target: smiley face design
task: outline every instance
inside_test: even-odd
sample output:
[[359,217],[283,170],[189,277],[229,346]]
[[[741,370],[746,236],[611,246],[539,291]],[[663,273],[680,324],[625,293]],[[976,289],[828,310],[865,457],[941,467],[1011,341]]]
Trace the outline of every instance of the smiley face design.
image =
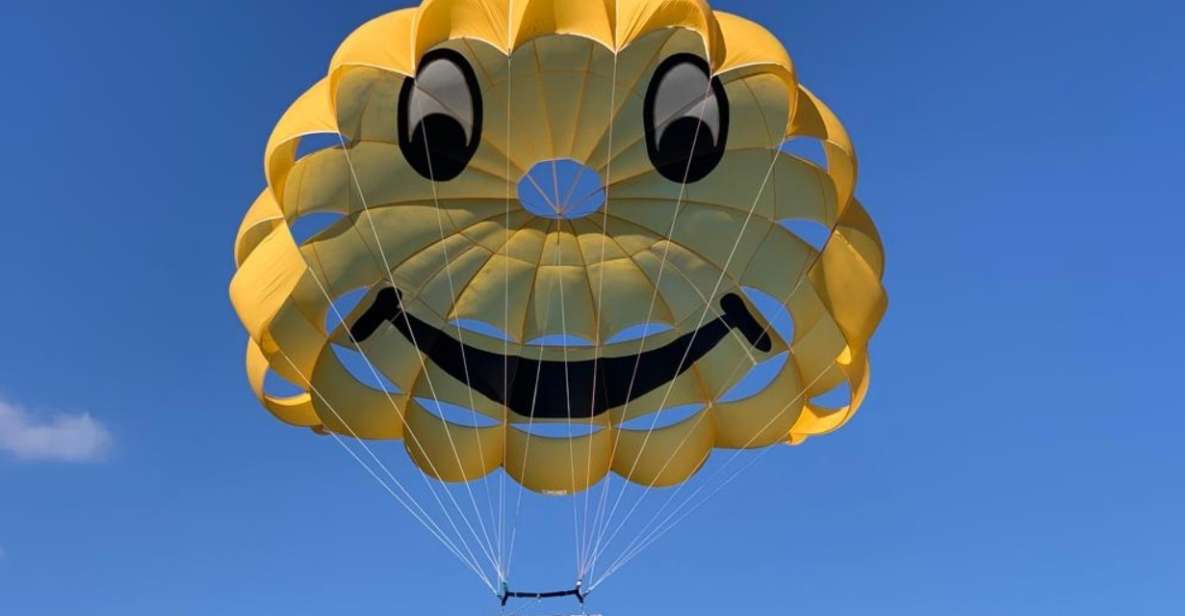
[[[885,310],[882,243],[868,214],[854,197],[857,164],[850,139],[833,113],[802,85],[782,45],[759,25],[692,0],[612,2],[429,0],[419,7],[382,15],[350,34],[334,55],[327,75],[297,99],[275,128],[265,150],[266,187],[245,216],[236,241],[231,300],[248,333],[248,379],[262,404],[284,422],[355,438],[400,440],[421,470],[444,481],[469,481],[502,468],[525,487],[544,493],[580,492],[612,472],[646,486],[673,486],[694,474],[713,451],[796,443],[838,428],[856,412],[868,389],[867,344]],[[824,153],[816,162],[786,152],[786,142],[816,142]],[[294,384],[298,393],[278,396],[263,386],[269,372]],[[850,401],[830,408],[814,400],[839,386],[850,390]],[[740,386],[755,365],[767,375],[760,387]],[[806,241],[804,225],[819,228],[823,241]]]

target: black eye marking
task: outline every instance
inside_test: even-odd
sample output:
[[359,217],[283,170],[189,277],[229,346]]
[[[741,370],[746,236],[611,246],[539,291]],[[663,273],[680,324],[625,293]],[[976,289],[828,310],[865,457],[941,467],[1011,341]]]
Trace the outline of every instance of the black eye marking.
[[436,181],[448,181],[458,176],[465,168],[478,148],[481,136],[483,114],[481,93],[475,73],[466,59],[459,52],[439,48],[424,55],[415,78],[405,78],[399,97],[397,117],[397,130],[400,149],[408,163],[424,178]]
[[658,66],[648,88],[644,102],[643,117],[648,153],[652,164],[665,178],[678,183],[690,183],[705,178],[722,159],[726,146],[729,121],[729,107],[726,93],[719,79],[711,76],[708,63],[694,54],[681,53],[669,57]]

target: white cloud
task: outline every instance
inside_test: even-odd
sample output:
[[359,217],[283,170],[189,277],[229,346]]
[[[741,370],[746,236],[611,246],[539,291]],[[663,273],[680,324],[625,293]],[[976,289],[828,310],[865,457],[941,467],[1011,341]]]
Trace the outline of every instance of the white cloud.
[[88,414],[60,414],[45,416],[32,413],[21,407],[0,400],[0,452],[5,452],[20,460],[40,461],[86,462],[100,459],[111,446],[111,435],[105,428]]

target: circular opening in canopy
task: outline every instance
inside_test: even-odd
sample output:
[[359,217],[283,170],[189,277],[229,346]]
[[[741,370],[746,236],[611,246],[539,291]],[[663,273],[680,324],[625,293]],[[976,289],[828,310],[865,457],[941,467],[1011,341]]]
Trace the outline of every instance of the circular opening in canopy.
[[587,216],[599,210],[605,202],[604,186],[600,175],[596,171],[572,159],[555,159],[536,163],[518,182],[518,198],[523,208],[534,215],[547,218],[570,220]]

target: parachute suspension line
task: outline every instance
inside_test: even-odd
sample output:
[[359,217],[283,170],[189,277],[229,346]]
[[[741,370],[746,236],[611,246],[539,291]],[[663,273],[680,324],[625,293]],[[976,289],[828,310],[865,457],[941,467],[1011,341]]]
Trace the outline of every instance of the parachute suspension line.
[[[606,157],[605,201],[602,213],[601,229],[603,236],[601,255],[601,265],[604,265],[607,244],[610,239],[608,224],[610,201],[609,194],[612,184],[611,178],[613,155],[614,124],[617,116],[616,107],[616,92],[619,54],[619,50],[613,49],[613,75],[608,113],[609,124]],[[588,574],[590,566],[589,559],[596,551],[600,538],[599,529],[606,510],[613,472],[606,475],[601,491],[590,531],[589,546],[580,577],[582,579]],[[620,438],[620,430],[615,430],[611,452],[616,453]],[[598,283],[600,291],[598,298],[603,297],[604,267]],[[600,321],[603,302],[598,302],[597,320]],[[615,2],[615,23],[619,23],[620,14]],[[657,283],[654,292],[657,296]],[[623,490],[626,483],[623,479]]]
[[[670,503],[673,500],[687,487],[688,482],[682,482],[675,488],[674,492],[655,513],[647,523],[641,526],[637,534],[627,546],[626,551],[632,546],[634,541],[648,530],[650,526],[662,513]],[[731,383],[743,364],[739,361],[724,381]],[[599,558],[606,551],[618,533],[614,532],[609,537],[603,549],[595,555]],[[680,442],[676,448],[676,454],[682,447],[688,438],[686,435]],[[726,384],[721,391],[716,392],[716,396],[722,395],[726,391],[728,386]],[[635,508],[641,504],[640,501],[635,504]],[[588,575],[592,576],[593,571],[590,571]],[[665,466],[661,470],[665,470]]]
[[[506,235],[504,245],[508,251],[512,235],[511,226],[511,207],[512,185],[511,179],[512,151],[511,137],[512,133],[512,52],[507,52],[506,85],[507,95],[505,107],[505,146],[506,150],[504,178],[505,182],[505,210],[504,227]],[[498,540],[499,584],[505,585],[508,575],[508,561],[506,551],[506,531],[505,488],[507,471],[505,467],[506,455],[506,447],[509,435],[509,410],[504,404],[501,423],[503,450],[502,470],[499,474],[499,493]],[[505,328],[509,328],[509,297],[510,259],[503,259],[504,287],[504,316],[503,323]],[[503,391],[509,391],[509,334],[503,337]],[[513,0],[509,0],[508,4],[506,33],[512,32],[510,15],[513,15]]]
[[[590,587],[589,592],[644,551],[648,547],[705,504],[720,491],[771,451],[773,447],[767,447],[758,452],[743,466],[713,489],[702,499],[686,510],[671,522],[670,520],[690,503],[718,477],[767,429],[802,398],[804,394],[830,371],[829,366],[822,370],[788,403],[777,413],[741,447],[735,450],[725,463],[683,501],[673,509],[667,517],[650,531],[646,533],[649,523],[638,536]],[[677,491],[663,506],[662,511],[678,493]],[[638,542],[643,535],[647,536]]]
[[[395,283],[390,263],[386,255],[369,207],[343,136],[338,134],[349,169],[365,213],[386,272],[388,280],[393,288],[398,287]],[[489,548],[483,544],[466,512],[446,485],[444,491],[456,510],[478,546],[496,570],[498,567]],[[413,332],[409,337],[417,352],[422,373],[438,409],[440,403],[424,358]],[[433,473],[439,475],[440,473],[413,432],[408,432],[419,448]],[[447,421],[442,422],[459,468],[459,455],[449,429]],[[410,320],[406,311],[401,311],[407,328],[411,331]],[[470,496],[476,511],[476,506],[470,490]],[[480,511],[478,514],[480,524]]]
[[[704,504],[729,483],[767,453],[773,447],[767,447],[750,461],[739,471],[719,485],[702,500],[672,522],[668,524],[669,520],[689,503],[717,477],[766,430],[795,404],[824,376],[831,370],[829,365],[818,374],[789,402],[750,438],[746,443],[736,450],[716,472],[683,501],[660,523],[652,530],[647,531],[687,484],[681,484],[630,543],[616,560],[590,589],[590,590],[639,554],[647,547]],[[821,249],[805,264],[795,280],[795,284],[781,303],[785,304],[792,298],[806,279],[806,275],[822,255]],[[770,169],[772,170],[779,154],[776,150]],[[686,437],[679,445],[676,452],[683,447]],[[744,233],[744,225],[740,233]]]
[[[592,298],[596,303],[595,309],[594,330],[597,337],[597,343],[594,347],[593,376],[590,409],[595,403],[600,350],[603,343],[601,339],[604,289],[606,247],[609,241],[608,228],[608,211],[611,203],[610,194],[612,179],[613,146],[616,103],[616,93],[618,66],[618,51],[615,47],[612,51],[613,61],[610,92],[607,112],[608,128],[603,204],[601,253],[598,263],[601,273],[598,279],[598,291]],[[594,531],[597,519],[589,520],[589,511],[591,498],[591,486],[585,489],[584,502],[584,528],[581,534],[580,558],[577,579],[582,581],[587,573]],[[591,477],[592,448],[590,443],[586,476]],[[612,473],[606,473],[601,492],[605,493]],[[615,1],[614,6],[615,15],[614,24],[618,23],[618,7]],[[594,418],[590,413],[589,428],[591,433]],[[586,275],[589,265],[585,263]],[[590,56],[590,76],[592,60]]]
[[[616,108],[616,93],[619,59],[619,50],[615,48],[613,52],[613,67],[610,99],[608,109],[608,119],[609,123],[606,156],[605,198],[600,229],[603,235],[600,264],[604,266],[607,242],[612,241],[622,250],[623,254],[629,254],[616,240],[611,238],[608,227],[612,168],[614,153],[613,145],[615,132],[615,121],[618,114]],[[590,557],[594,553],[599,542],[599,528],[606,509],[613,473],[609,472],[605,477],[593,518],[589,534],[589,542],[580,577],[582,579],[588,574]],[[620,430],[615,430],[611,451],[615,454],[620,440]],[[598,299],[603,297],[604,267],[598,282]],[[620,13],[618,3],[614,2],[615,23],[620,23]],[[598,327],[601,318],[603,302],[599,301],[597,308]],[[655,63],[658,54],[650,62]],[[657,294],[657,284],[654,292]]]
[[[669,525],[667,523],[711,484],[755,439],[759,435],[785,413],[801,396],[802,396],[802,392],[776,414],[741,447],[718,469],[679,504],[661,522],[657,521],[667,509],[677,498],[687,484],[681,484],[678,488],[663,504],[622,551],[615,561],[606,569],[606,573],[596,580],[600,583],[609,576],[609,571],[615,571],[668,531],[721,490],[727,482],[718,486],[710,492],[708,496]],[[828,372],[829,368],[823,370],[808,383],[805,390],[812,386]],[[749,468],[757,458],[763,457],[772,447],[762,449],[743,469]]]
[[[573,476],[572,501],[577,528],[576,545],[576,558],[577,562],[576,577],[578,587],[583,582],[584,564],[587,530],[588,530],[589,496],[592,486],[588,484],[584,486],[584,505],[582,515],[578,507],[579,496],[575,494],[575,477],[576,457],[572,450],[570,437],[569,443]],[[593,444],[596,433],[595,417],[590,414],[587,426],[587,451],[584,480],[591,483],[592,473],[591,463],[594,449]],[[578,244],[576,251],[586,274],[585,280],[591,300],[595,302],[592,286],[587,276],[589,262]],[[594,320],[593,335],[595,340],[594,349],[600,345],[599,323]],[[566,384],[566,393],[569,403],[569,426],[577,425],[571,415],[571,393]],[[596,356],[594,352],[593,384],[596,382]],[[574,224],[570,224],[574,239],[577,238],[578,232]],[[567,379],[567,357],[565,349],[565,376]],[[571,427],[569,434],[571,438]]]
[[[333,302],[330,294],[314,271],[312,278],[328,302],[331,309],[367,365],[373,377],[378,381],[380,377],[374,365],[354,336],[343,316]],[[420,476],[460,541],[471,558],[477,560],[449,511],[441,499],[431,482],[424,474],[420,473]],[[387,470],[388,475],[401,489],[424,514],[428,516],[427,512],[421,507],[412,495],[399,484],[398,480]],[[386,396],[398,418],[400,412],[398,405],[390,393],[384,390]],[[358,438],[351,426],[331,407],[334,414],[347,428],[355,438]],[[411,433],[412,438],[418,443],[418,437]],[[319,393],[317,397],[324,399]],[[376,459],[377,463],[383,464]],[[386,471],[385,464],[383,467]],[[364,442],[360,441],[365,446]]]
[[[696,130],[689,146],[687,162],[680,183],[680,188],[669,229],[664,237],[668,238],[673,237],[679,214],[686,195],[687,181],[689,177],[698,139],[701,131]],[[650,435],[656,426],[663,410],[661,406],[655,414],[641,445],[632,463],[612,508],[603,523],[606,530],[613,519],[627,488],[629,477],[634,474]],[[668,239],[664,244],[663,253],[656,276],[644,323],[650,323],[672,242]],[[622,418],[627,417],[630,401],[646,340],[644,335],[639,341],[638,350],[627,389],[626,402],[623,408]],[[701,125],[707,109],[706,101],[712,90],[712,79],[709,77],[700,102],[698,120]],[[617,450],[621,429],[615,435],[613,451]]]
[[[589,538],[588,555],[586,556],[585,563],[580,579],[586,579],[589,574],[592,557],[597,551],[596,546],[593,541],[605,513],[607,513],[608,495],[610,489],[609,482],[615,477],[615,473],[610,473],[605,476],[600,495],[598,497],[598,503],[592,524],[589,534]],[[610,237],[608,240],[614,243],[624,253],[625,249],[620,243]],[[628,485],[628,481],[622,478],[617,479],[622,482],[623,486]],[[617,439],[615,435],[614,445],[615,450]]]
[[[584,526],[588,513],[586,506],[584,518],[579,514],[576,492],[576,456],[572,433],[572,397],[568,366],[568,310],[564,306],[564,289],[562,284],[559,288],[559,308],[561,308],[561,331],[564,356],[564,394],[568,411],[568,456],[571,464],[572,524],[576,533],[576,567],[577,587],[583,567]],[[571,204],[572,194],[576,193],[576,187],[584,174],[584,166],[577,168],[575,177],[570,178],[568,189],[561,198],[559,194],[559,183],[556,152],[552,149],[551,172],[551,179],[557,201],[556,213],[562,213],[558,204]],[[576,242],[576,253],[579,257],[585,273],[584,281],[588,283],[588,262],[577,238],[579,234],[574,223],[568,222],[572,232],[572,237]],[[589,415],[589,449],[588,461],[584,467],[584,477],[590,477],[593,466],[593,448],[590,443],[594,433],[594,415]],[[596,346],[600,346],[600,328],[594,326],[594,339],[598,340],[594,348],[594,359]],[[584,92],[588,87],[586,83],[581,85],[580,95],[583,102]],[[596,365],[594,361],[593,372],[593,383],[596,383]],[[593,285],[588,284],[589,294],[593,293]],[[589,62],[594,57],[589,52]],[[586,82],[589,75],[585,75]]]
[[[576,489],[574,438],[572,427],[572,417],[570,383],[568,365],[568,347],[566,321],[566,310],[564,284],[560,283],[559,288],[560,302],[561,340],[564,368],[565,403],[567,416],[569,460],[570,474],[570,493],[574,494]],[[580,570],[580,529],[577,502],[577,498],[570,498],[572,504],[574,543],[577,577]],[[562,222],[557,221],[556,265],[560,264],[561,246],[563,235],[563,226]],[[556,197],[559,193],[558,181],[555,163],[553,159],[552,166],[552,174]]]
[[403,497],[396,493],[386,481],[366,462],[334,432],[327,431],[344,450],[402,506],[434,537],[451,553],[476,574],[486,586],[493,588],[489,579],[478,565],[471,551],[466,547],[469,557],[465,556],[417,501],[374,452],[357,434],[354,430],[283,349],[279,348],[279,352],[292,369],[304,380],[307,387],[311,390],[345,427],[368,455],[390,480],[404,495]]
[[[484,584],[492,590],[493,586],[488,578],[474,562],[458,551],[454,544],[445,536],[439,535],[429,527],[429,523],[417,516],[405,502],[375,473],[373,469],[362,460],[353,449],[348,446],[340,436],[335,433],[329,433],[336,443],[364,468],[368,474],[378,482],[382,488],[386,491],[415,518],[455,556],[481,579]],[[399,486],[401,491],[406,492],[405,488]]]
[[[560,301],[561,343],[564,368],[565,405],[567,418],[570,480],[570,493],[576,492],[575,454],[573,440],[570,378],[568,364],[568,345],[566,321],[566,305],[564,285],[562,281],[558,286]],[[554,135],[551,135],[552,149],[551,174],[553,189],[551,194],[558,202],[551,204],[556,214],[561,216],[556,223],[556,242],[555,265],[560,266],[561,260],[564,223],[561,206],[576,188],[578,178],[572,179],[565,200],[561,202],[558,174],[554,144]],[[576,498],[571,498],[572,505],[574,541],[577,577],[580,570],[580,542],[581,532]],[[545,114],[544,123],[551,134],[550,120]],[[540,194],[546,199],[546,191],[539,190]],[[528,177],[534,184],[534,180],[528,173]],[[573,233],[575,238],[575,227]]]
[[[607,500],[605,496],[607,493],[606,489],[602,489],[601,494],[601,503],[598,507],[598,516],[604,513],[604,506]],[[743,364],[743,358],[741,358],[734,367],[729,376],[729,380],[737,373]],[[688,437],[685,436],[676,449],[676,453],[681,449],[683,444]],[[587,568],[583,577],[584,578],[590,577]],[[597,551],[599,553],[603,553],[608,546],[606,545],[605,547]],[[608,482],[614,476],[610,475],[606,477],[605,481]],[[685,487],[685,484],[680,484],[676,492]],[[594,526],[596,526],[598,520],[594,518]],[[659,472],[665,471],[666,465]],[[586,593],[591,592],[591,588],[584,592]],[[718,395],[724,393],[721,390]],[[699,297],[703,298],[702,292]],[[620,249],[624,251],[624,247]],[[625,480],[621,480],[624,484]],[[620,248],[620,244],[618,244],[619,248]],[[702,417],[701,419],[698,421],[702,421]]]
[[[438,192],[438,188],[433,168],[429,143],[430,137],[427,124],[423,124],[424,136],[425,158],[427,162],[437,223],[445,265],[445,272],[453,305],[459,301],[452,274],[452,262],[447,245]],[[461,351],[461,360],[470,410],[476,427],[479,423],[467,359],[463,328],[459,322],[454,322]],[[476,501],[470,483],[465,480],[464,484],[471,504],[477,516],[482,533],[489,548],[488,554],[495,569],[501,578],[501,563],[492,555],[495,551],[494,544],[487,529],[483,515]],[[459,469],[461,466],[460,457],[449,427],[449,422],[441,416],[441,421],[445,429]],[[488,481],[483,481],[492,525],[494,513],[492,497]],[[476,438],[479,459],[485,459],[481,437]],[[416,99],[421,111],[423,103]],[[439,413],[439,400],[436,400]]]
[[605,571],[593,584],[590,588],[590,592],[630,562],[681,522],[709,501],[713,497],[767,454],[773,448],[765,448],[754,456],[742,467],[738,471],[722,482],[706,496],[686,511],[672,522],[666,524],[682,507],[691,502],[694,498],[707,484],[702,485],[695,491],[658,526],[642,541],[630,550],[626,551],[615,561]]
[[[647,523],[641,526],[639,531],[627,546],[626,550],[633,545],[633,541],[642,535],[646,533],[652,523],[664,512],[666,508],[687,486],[689,482],[684,482],[679,484],[671,495],[655,513]],[[731,383],[743,364],[739,360],[736,365],[725,380],[726,383]],[[676,453],[680,450],[687,439],[686,435],[680,442],[676,448]],[[719,391],[715,392],[715,396],[722,395],[727,389],[727,384]],[[616,533],[610,536],[604,550],[606,550],[616,535]],[[635,506],[640,505],[638,502]]]
[[[534,380],[534,387],[531,402],[531,411],[528,421],[527,437],[522,458],[521,468],[525,471],[529,457],[530,445],[533,439],[531,434],[535,416],[535,407],[538,396],[539,379],[543,363],[542,359],[545,347],[540,345]],[[519,517],[521,512],[522,498],[526,489],[520,480],[519,485],[510,537],[509,550],[506,563],[506,577],[509,578],[516,543]],[[549,301],[544,312],[543,323],[545,329],[551,318],[551,304]],[[546,247],[546,235],[540,251],[541,258]],[[555,228],[559,230],[559,223],[557,219]],[[557,260],[559,254],[557,233]],[[538,276],[538,268],[534,276]],[[536,285],[532,284],[532,289]]]
[[[775,168],[778,154],[775,148],[769,165],[757,190],[751,205],[747,212],[746,217],[713,287],[707,296],[704,308],[692,332],[693,342],[710,309],[712,299],[715,298],[725,277],[754,212],[762,197]],[[657,422],[658,416],[665,407],[674,388],[674,379],[667,386],[662,399],[658,406],[660,410],[652,421],[638,454],[635,455],[634,465],[636,465]],[[616,535],[646,498],[649,492],[644,490],[622,520],[613,535]],[[688,439],[690,431],[666,460],[658,475],[663,473]],[[687,347],[678,365],[682,365],[688,358],[691,346]],[[704,414],[700,414],[696,421],[696,427],[701,422]],[[801,272],[798,279],[802,278]]]

